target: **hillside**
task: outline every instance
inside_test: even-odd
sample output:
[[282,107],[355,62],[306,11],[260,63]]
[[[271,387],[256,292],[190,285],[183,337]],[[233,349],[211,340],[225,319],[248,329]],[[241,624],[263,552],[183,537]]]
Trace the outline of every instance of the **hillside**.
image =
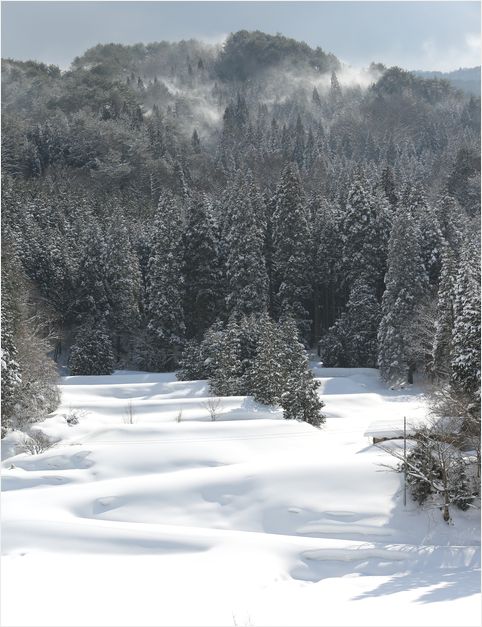
[[[119,372],[109,377],[67,377],[61,381],[62,406],[39,427],[60,441],[55,447],[35,457],[24,454],[4,459],[2,508],[4,520],[2,575],[2,623],[10,625],[83,625],[91,622],[94,605],[97,625],[296,625],[406,625],[410,623],[439,625],[479,624],[479,513],[455,511],[453,524],[447,528],[437,510],[419,510],[411,500],[403,507],[401,476],[380,465],[391,461],[364,433],[380,419],[400,429],[405,414],[414,423],[424,419],[426,407],[419,389],[392,391],[380,383],[376,370],[321,369],[313,364],[326,405],[327,424],[320,431],[300,422],[280,420],[280,412],[264,409],[247,397],[223,398],[217,420],[212,423],[203,405],[209,394],[205,381],[179,382],[171,375]],[[78,425],[68,427],[63,416],[79,408],[85,411]],[[133,424],[124,422],[128,400],[132,400]],[[20,594],[29,589],[29,604],[23,603]],[[79,591],[90,602],[78,604]]]
[[480,67],[468,68],[462,68],[449,72],[414,71],[414,74],[423,78],[432,78],[446,80],[451,83],[454,87],[474,96],[480,97],[481,91],[481,68]]

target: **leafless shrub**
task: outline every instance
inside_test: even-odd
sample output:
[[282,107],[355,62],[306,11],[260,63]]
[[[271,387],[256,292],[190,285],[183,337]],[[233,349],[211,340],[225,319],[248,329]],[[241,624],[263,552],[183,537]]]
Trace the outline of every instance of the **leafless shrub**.
[[134,416],[133,404],[131,400],[127,403],[125,412],[123,418],[123,422],[126,424],[134,424],[135,421]]
[[218,415],[218,411],[221,405],[221,399],[216,397],[209,397],[207,401],[201,406],[207,411],[211,418],[211,421],[215,421]]
[[180,423],[182,421],[182,417],[183,413],[182,409],[180,409],[176,417],[176,422]]
[[32,432],[28,435],[26,435],[22,445],[23,450],[28,453],[32,455],[39,454],[53,447],[56,443],[54,442],[47,436],[42,432],[37,430]]

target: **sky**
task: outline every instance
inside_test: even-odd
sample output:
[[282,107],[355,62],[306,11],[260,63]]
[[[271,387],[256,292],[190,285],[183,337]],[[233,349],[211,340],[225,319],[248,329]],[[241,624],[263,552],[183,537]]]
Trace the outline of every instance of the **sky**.
[[2,56],[23,60],[31,59],[56,64],[66,70],[74,58],[96,44],[113,42],[127,44],[196,38],[209,42],[223,42],[229,33],[242,29],[262,31],[273,34],[280,33],[333,53],[344,62],[357,67],[365,67],[372,61],[413,69],[446,71],[480,64],[480,2],[455,1],[307,2],[256,2],[220,2],[64,1],[3,1],[1,5],[2,21]]

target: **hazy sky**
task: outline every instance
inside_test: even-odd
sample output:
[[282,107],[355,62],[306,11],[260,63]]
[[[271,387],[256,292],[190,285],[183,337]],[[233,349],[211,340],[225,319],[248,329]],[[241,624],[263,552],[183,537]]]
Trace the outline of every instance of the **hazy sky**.
[[380,61],[388,65],[399,65],[408,69],[450,70],[480,64],[480,2],[452,1],[448,2],[396,1],[374,2],[202,2],[136,2],[18,1],[3,1],[2,6],[2,56],[25,60],[33,59],[67,68],[73,58],[97,43],[130,43],[196,38],[211,42],[223,40],[229,33],[242,29],[281,33],[334,53],[343,61],[356,66],[364,66],[373,61]]

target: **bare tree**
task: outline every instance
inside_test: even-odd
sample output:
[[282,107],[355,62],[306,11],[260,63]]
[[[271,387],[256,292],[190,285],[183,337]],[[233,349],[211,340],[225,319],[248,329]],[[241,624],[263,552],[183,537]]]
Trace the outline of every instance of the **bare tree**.
[[27,435],[26,434],[22,443],[22,447],[24,451],[32,455],[41,453],[49,449],[55,445],[53,441],[41,431],[36,430]]
[[217,417],[219,409],[221,405],[221,399],[217,397],[209,397],[207,401],[202,405],[207,411],[211,418],[211,421],[215,421]]
[[449,416],[453,427],[453,431],[457,434],[458,446],[463,449],[470,449],[475,452],[477,460],[477,477],[480,477],[481,453],[481,431],[480,408],[479,404],[474,401],[474,395],[462,390],[458,390],[446,383],[431,388],[429,394],[431,412],[434,418],[439,417],[443,418]]
[[420,503],[424,502],[430,494],[434,494],[443,512],[443,518],[446,523],[450,521],[450,505],[456,505],[461,509],[467,509],[473,500],[473,490],[468,482],[464,480],[465,472],[465,463],[459,447],[459,435],[453,422],[449,420],[432,420],[430,424],[419,427],[412,438],[415,442],[415,446],[405,457],[403,448],[379,443],[375,445],[399,462],[396,467],[389,466],[393,471],[406,471],[407,481],[414,495]]
[[123,422],[126,424],[134,424],[135,420],[134,419],[134,413],[132,400],[128,400],[130,401],[127,403],[125,412],[123,418]]

